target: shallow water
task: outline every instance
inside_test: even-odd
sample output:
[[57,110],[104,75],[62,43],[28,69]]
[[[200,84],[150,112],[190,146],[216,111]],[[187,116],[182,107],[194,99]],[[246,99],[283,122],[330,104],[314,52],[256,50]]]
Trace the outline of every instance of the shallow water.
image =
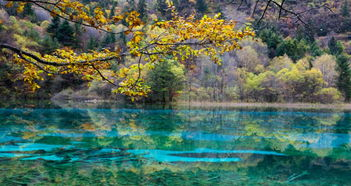
[[101,107],[88,109],[51,107],[47,108],[10,108],[0,108],[0,185],[159,185],[329,185],[351,185],[351,113],[343,111],[314,111],[263,109],[217,109],[202,108],[190,109],[116,108]]

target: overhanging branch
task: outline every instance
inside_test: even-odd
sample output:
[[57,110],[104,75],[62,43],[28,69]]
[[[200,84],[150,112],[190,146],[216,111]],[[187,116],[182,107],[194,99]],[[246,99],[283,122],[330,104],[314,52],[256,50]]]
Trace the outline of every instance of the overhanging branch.
[[37,62],[41,64],[59,67],[61,66],[76,65],[89,65],[92,63],[100,61],[106,61],[118,59],[121,55],[117,56],[113,56],[104,58],[99,58],[91,60],[84,60],[75,62],[63,63],[56,62],[52,61],[47,61],[33,54],[17,48],[7,44],[0,44],[0,49],[6,49],[10,50],[15,53],[21,56],[26,56],[31,58]]

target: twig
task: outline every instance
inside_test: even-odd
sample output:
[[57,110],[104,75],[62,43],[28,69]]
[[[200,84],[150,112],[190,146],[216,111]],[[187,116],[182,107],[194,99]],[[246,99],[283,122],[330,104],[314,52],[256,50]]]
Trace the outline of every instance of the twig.
[[103,75],[100,71],[100,70],[95,67],[94,65],[91,65],[93,69],[97,71],[99,75],[102,79],[115,86],[119,86],[118,85],[114,83]]

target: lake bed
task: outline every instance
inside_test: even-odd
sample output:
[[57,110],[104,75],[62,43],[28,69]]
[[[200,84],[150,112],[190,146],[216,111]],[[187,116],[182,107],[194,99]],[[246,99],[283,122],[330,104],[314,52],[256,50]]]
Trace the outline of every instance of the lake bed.
[[348,178],[351,171],[351,115],[350,111],[330,110],[306,110],[267,108],[216,108],[194,107],[190,108],[124,107],[113,108],[109,107],[86,108],[52,107],[37,107],[31,108],[0,108],[1,129],[0,134],[0,185],[28,184],[39,185],[58,185],[62,184],[81,185],[224,185],[254,185],[258,184],[271,185],[350,185]]

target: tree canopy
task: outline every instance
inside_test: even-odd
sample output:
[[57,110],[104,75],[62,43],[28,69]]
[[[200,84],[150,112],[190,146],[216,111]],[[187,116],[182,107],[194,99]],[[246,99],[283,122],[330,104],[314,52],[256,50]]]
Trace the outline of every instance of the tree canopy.
[[[164,55],[183,64],[187,59],[198,56],[208,56],[215,64],[221,64],[220,55],[226,52],[240,49],[238,42],[244,38],[255,35],[253,31],[248,26],[238,31],[235,27],[237,22],[221,20],[219,13],[213,17],[204,16],[200,19],[195,19],[195,15],[186,18],[178,15],[173,5],[169,3],[168,7],[172,12],[172,19],[164,21],[156,21],[151,23],[143,22],[138,12],[134,11],[122,13],[107,18],[99,5],[92,10],[79,1],[67,0],[56,1],[58,0],[41,1],[33,0],[29,1],[25,0],[7,0],[7,7],[16,6],[18,12],[22,12],[28,3],[48,11],[53,16],[55,22],[59,22],[58,18],[64,20],[62,26],[57,29],[57,25],[50,25],[49,30],[53,32],[58,31],[58,40],[62,39],[62,42],[69,42],[69,37],[73,34],[68,22],[81,24],[82,26],[94,28],[102,32],[118,35],[123,34],[128,35],[127,50],[123,52],[120,47],[114,50],[105,49],[101,51],[90,51],[79,53],[70,48],[63,48],[55,50],[52,54],[42,54],[24,47],[20,48],[11,45],[7,43],[0,43],[0,48],[6,49],[14,53],[12,60],[16,63],[24,66],[25,70],[23,73],[24,81],[28,83],[34,91],[40,87],[36,81],[42,80],[45,75],[53,76],[59,74],[66,74],[71,73],[80,75],[82,79],[89,80],[104,80],[116,86],[115,92],[121,93],[133,97],[145,96],[151,89],[144,84],[142,70],[147,69],[152,69],[154,64],[163,61]],[[139,62],[128,67],[121,68],[116,71],[109,70],[112,64],[120,64],[121,58],[126,56],[134,58]],[[121,25],[123,21],[126,23],[122,30],[117,31],[116,25]],[[114,83],[119,80],[118,84]]]
[[[232,1],[208,0],[157,0],[147,1],[129,0],[125,1],[113,0],[100,1],[92,0],[51,0],[47,1],[31,0],[7,0],[0,3],[0,40],[1,49],[0,64],[9,73],[0,80],[0,90],[11,97],[43,99],[55,97],[62,94],[73,95],[65,90],[72,90],[76,96],[68,96],[67,100],[79,97],[86,99],[115,99],[120,100],[140,98],[140,103],[154,98],[173,96],[162,100],[233,101],[263,101],[276,102],[297,101],[324,102],[324,98],[329,97],[334,101],[342,100],[348,95],[346,85],[350,78],[348,69],[351,45],[348,40],[349,17],[341,14],[348,8],[348,1],[299,1],[260,0],[248,1],[236,0]],[[172,81],[181,79],[179,89],[172,86],[179,84],[173,82],[159,83],[163,76],[172,79],[173,70],[181,68],[184,73],[184,80],[177,72]],[[343,64],[336,60],[341,54],[347,57]],[[293,75],[302,76],[297,81]],[[251,37],[255,35],[254,30],[259,37]],[[302,89],[300,85],[311,90]]]

